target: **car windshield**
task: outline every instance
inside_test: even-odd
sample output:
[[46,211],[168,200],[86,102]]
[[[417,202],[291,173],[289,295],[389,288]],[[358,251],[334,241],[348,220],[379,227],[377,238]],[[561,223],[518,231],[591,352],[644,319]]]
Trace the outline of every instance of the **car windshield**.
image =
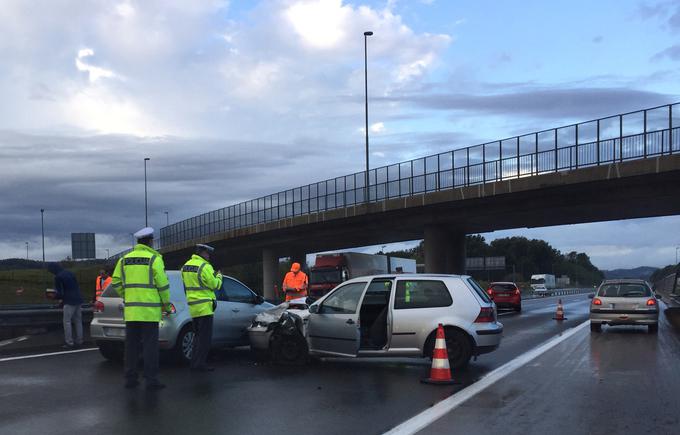
[[647,297],[651,296],[651,291],[645,284],[628,284],[622,283],[620,284],[607,284],[602,287],[598,293],[598,296],[603,297]]
[[531,280],[531,284],[545,284],[545,278],[537,278],[539,279],[532,278]]
[[491,287],[494,291],[508,292],[513,291],[515,290],[515,286],[512,284],[492,284]]
[[336,283],[343,282],[341,271],[333,269],[328,269],[326,270],[312,270],[310,273],[310,284]]

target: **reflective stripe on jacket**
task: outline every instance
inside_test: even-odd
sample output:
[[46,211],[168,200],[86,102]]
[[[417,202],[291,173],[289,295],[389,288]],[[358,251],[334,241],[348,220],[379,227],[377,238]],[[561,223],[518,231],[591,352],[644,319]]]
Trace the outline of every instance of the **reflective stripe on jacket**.
[[111,285],[124,300],[124,321],[160,322],[162,315],[163,306],[169,304],[169,283],[166,275],[162,256],[152,248],[142,244],[137,244],[132,252],[128,253],[119,260],[113,273]]
[[210,315],[214,313],[213,306],[213,302],[216,298],[215,292],[221,288],[222,284],[222,274],[216,274],[211,264],[203,258],[195,254],[183,265],[181,273],[189,309],[192,318]]

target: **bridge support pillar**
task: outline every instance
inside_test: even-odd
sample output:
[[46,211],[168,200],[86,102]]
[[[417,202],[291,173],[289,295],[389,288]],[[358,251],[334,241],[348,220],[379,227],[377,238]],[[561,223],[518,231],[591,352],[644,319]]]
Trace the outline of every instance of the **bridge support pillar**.
[[263,297],[268,300],[276,300],[280,296],[274,293],[275,285],[280,291],[279,272],[278,267],[279,263],[279,259],[274,250],[273,249],[265,248],[262,252],[263,280]]
[[465,247],[465,232],[452,230],[443,226],[425,226],[424,246],[425,266],[425,273],[465,274],[465,260],[466,256]]

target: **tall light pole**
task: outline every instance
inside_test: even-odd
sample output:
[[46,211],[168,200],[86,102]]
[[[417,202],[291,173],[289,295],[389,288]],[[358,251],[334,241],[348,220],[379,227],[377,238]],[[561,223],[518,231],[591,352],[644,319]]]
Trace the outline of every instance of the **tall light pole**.
[[25,242],[26,248],[26,259],[29,260],[29,242]]
[[166,226],[169,226],[169,211],[164,211],[164,212],[166,216]]
[[41,223],[42,243],[42,259],[43,265],[44,267],[45,259],[45,252],[44,233],[44,209],[41,209]]
[[145,205],[145,227],[148,227],[148,210],[147,191],[147,162],[151,159],[145,156],[144,161],[144,183]]
[[678,251],[680,250],[680,246],[678,246],[674,249],[676,249],[676,256],[675,263],[677,266],[678,262]]
[[366,159],[365,182],[365,187],[366,191],[365,198],[366,203],[370,202],[369,201],[369,144],[368,121],[368,99],[367,64],[367,37],[373,35],[373,31],[364,31],[364,37],[365,71],[365,147]]

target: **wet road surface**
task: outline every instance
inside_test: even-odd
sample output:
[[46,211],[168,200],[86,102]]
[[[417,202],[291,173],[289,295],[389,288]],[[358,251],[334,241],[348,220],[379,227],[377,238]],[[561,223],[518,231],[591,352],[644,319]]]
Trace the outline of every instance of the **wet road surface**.
[[464,434],[477,433],[482,426],[485,434],[521,435],[532,434],[649,434],[668,435],[680,433],[680,334],[672,330],[662,315],[658,334],[649,334],[646,327],[621,326],[617,327],[603,327],[603,333],[592,333],[586,328],[479,394],[419,433],[423,434]]
[[568,321],[560,323],[552,320],[557,298],[526,300],[522,314],[508,313],[499,317],[505,326],[504,339],[499,350],[472,362],[466,371],[453,373],[461,385],[440,387],[420,384],[419,379],[429,374],[430,361],[423,359],[376,360],[368,359],[330,359],[304,367],[285,367],[254,362],[248,350],[238,349],[219,352],[212,361],[218,370],[210,374],[192,374],[183,367],[163,365],[160,377],[169,387],[159,393],[148,393],[142,389],[130,391],[123,389],[122,369],[120,365],[106,361],[95,351],[38,358],[0,362],[0,433],[59,434],[160,433],[317,434],[380,434],[474,382],[485,374],[565,330],[587,320],[588,299],[586,295],[562,296]]

